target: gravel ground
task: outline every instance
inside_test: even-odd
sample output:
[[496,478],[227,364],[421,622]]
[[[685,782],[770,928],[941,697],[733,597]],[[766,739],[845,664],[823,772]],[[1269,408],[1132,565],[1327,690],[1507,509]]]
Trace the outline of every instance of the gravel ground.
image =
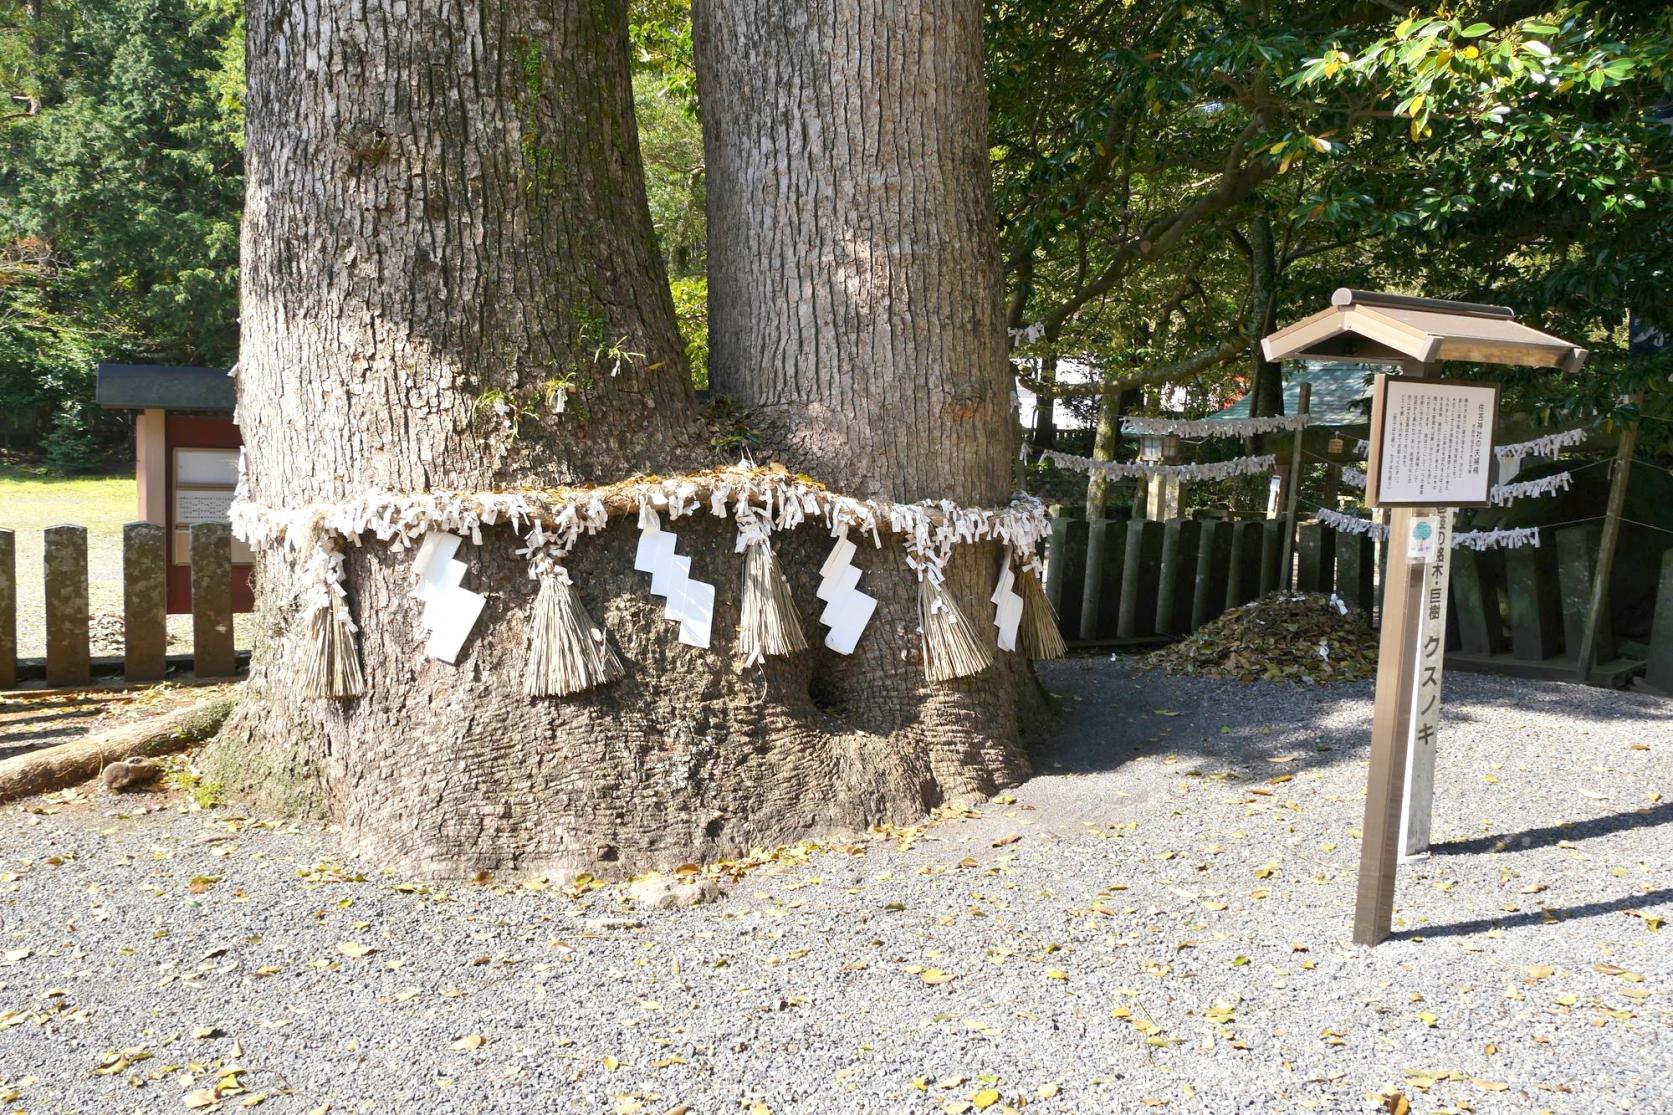
[[343,859],[330,830],[251,818],[234,806],[198,811],[174,796],[39,799],[8,810],[0,830],[0,1089],[9,1111],[60,1112],[223,1110],[322,1111],[529,1112],[1224,1111],[1377,1111],[1399,1091],[1417,1111],[1660,1111],[1673,1109],[1673,888],[1673,703],[1558,684],[1451,676],[1433,857],[1402,870],[1396,938],[1371,951],[1348,945],[1371,687],[1254,686],[1140,673],[1125,664],[1079,659],[1043,669],[1067,713],[1033,780],[978,811],[808,854],[791,849],[696,910],[628,914],[614,889],[585,895],[510,885],[410,886]]

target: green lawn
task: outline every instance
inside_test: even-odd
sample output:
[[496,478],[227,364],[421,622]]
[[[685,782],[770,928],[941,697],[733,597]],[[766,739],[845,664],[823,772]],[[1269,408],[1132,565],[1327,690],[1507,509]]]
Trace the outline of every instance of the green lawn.
[[44,655],[42,550],[44,529],[66,523],[84,526],[88,531],[89,597],[91,615],[122,614],[121,553],[122,525],[137,518],[136,482],[132,470],[116,475],[66,477],[12,466],[0,466],[0,528],[15,531],[17,547],[19,652],[24,658]]
[[[44,623],[43,530],[66,523],[84,526],[88,533],[89,599],[94,655],[121,654],[119,630],[108,620],[101,625],[101,617],[121,618],[123,607],[122,572],[122,526],[138,517],[136,482],[132,471],[109,475],[67,477],[15,466],[0,465],[0,527],[16,533],[18,588],[18,651],[21,658],[43,657],[45,650]],[[191,651],[191,616],[171,615],[168,620],[170,653],[183,653]],[[239,649],[249,648],[254,627],[250,614],[235,616],[234,640]]]

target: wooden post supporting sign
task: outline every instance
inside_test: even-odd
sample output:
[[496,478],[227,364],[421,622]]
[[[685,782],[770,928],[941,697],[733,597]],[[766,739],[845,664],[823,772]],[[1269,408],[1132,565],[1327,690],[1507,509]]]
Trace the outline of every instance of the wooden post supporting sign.
[[1416,515],[1414,508],[1395,508],[1390,517],[1388,576],[1385,582],[1369,772],[1357,891],[1353,939],[1356,944],[1375,945],[1391,931],[1396,871],[1399,858],[1400,816],[1405,795],[1408,743],[1411,728],[1421,613],[1419,606],[1425,567],[1407,560],[1406,546]]
[[1427,850],[1445,637],[1452,507],[1486,505],[1498,395],[1495,387],[1410,376],[1378,376],[1374,387],[1367,492],[1369,505],[1391,509],[1370,759],[1353,938],[1356,943],[1374,946],[1391,932],[1397,867],[1401,857]]

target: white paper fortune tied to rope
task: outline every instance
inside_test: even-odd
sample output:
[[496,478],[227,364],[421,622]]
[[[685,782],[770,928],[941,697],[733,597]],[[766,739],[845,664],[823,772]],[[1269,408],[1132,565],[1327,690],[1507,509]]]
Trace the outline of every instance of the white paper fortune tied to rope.
[[634,569],[651,574],[651,594],[666,597],[665,618],[679,624],[679,641],[691,646],[708,649],[711,639],[715,592],[714,586],[690,577],[691,557],[676,554],[677,535],[661,529],[659,516],[646,505],[640,515],[641,532]]
[[458,548],[466,540],[450,532],[432,531],[425,535],[414,561],[414,571],[420,580],[409,595],[423,603],[421,622],[429,633],[426,654],[450,664],[454,663],[484,606],[485,597],[460,586],[467,569],[466,563],[455,558]]
[[827,603],[820,617],[820,622],[830,628],[825,640],[826,647],[846,655],[853,653],[858,639],[872,618],[877,603],[876,599],[856,589],[862,571],[851,563],[857,548],[847,537],[847,528],[845,524],[838,531],[835,545],[821,568],[821,583],[815,594]]
[[998,629],[996,641],[999,649],[1015,652],[1018,632],[1024,609],[1023,597],[1014,590],[1015,573],[1008,555],[1003,564],[997,585],[990,599],[996,606],[995,625]]

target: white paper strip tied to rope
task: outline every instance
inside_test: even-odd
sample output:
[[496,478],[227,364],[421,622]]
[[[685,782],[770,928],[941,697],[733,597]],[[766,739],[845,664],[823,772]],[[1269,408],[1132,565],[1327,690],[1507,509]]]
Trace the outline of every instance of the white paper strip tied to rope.
[[1476,531],[1457,533],[1452,536],[1452,546],[1480,551],[1490,549],[1511,549],[1531,545],[1537,547],[1541,544],[1540,529],[1536,527]]
[[[1455,533],[1451,537],[1451,545],[1455,548],[1461,547],[1479,551],[1500,548],[1519,548],[1526,545],[1540,546],[1540,532],[1537,528],[1516,528]],[[1378,541],[1386,541],[1388,531],[1386,525],[1321,507],[1316,514],[1319,521],[1342,533],[1367,535]]]
[[1180,419],[1145,417],[1129,417],[1122,420],[1122,433],[1135,436],[1230,437],[1247,437],[1268,433],[1303,429],[1309,425],[1309,416],[1304,414],[1288,416],[1272,416],[1243,419]]
[[635,561],[635,569],[651,574],[651,594],[666,598],[664,617],[679,624],[679,640],[688,645],[707,649],[711,640],[715,587],[690,577],[691,557],[676,554],[677,534],[662,530],[658,513],[647,502],[641,507],[640,520],[641,535]]
[[1057,615],[1045,593],[1040,578],[1041,564],[1037,553],[1011,550],[1007,559],[1014,559],[1018,567],[1014,585],[1023,602],[1022,620],[1018,630],[1017,643],[1021,654],[1032,660],[1049,660],[1061,658],[1067,654],[1067,646],[1061,632]]
[[996,610],[994,623],[997,629],[996,642],[1000,649],[1014,652],[1017,648],[1018,632],[1024,612],[1024,600],[1020,593],[1015,591],[1016,575],[1008,551],[1003,558],[999,577],[990,599],[994,603]]
[[1342,482],[1356,489],[1364,490],[1368,482],[1367,474],[1362,470],[1349,466],[1343,466],[1341,474]]
[[672,520],[699,511],[706,500],[711,514],[725,518],[729,500],[746,490],[753,502],[764,504],[770,495],[777,530],[789,529],[808,519],[821,518],[832,528],[847,524],[881,544],[881,531],[911,530],[922,516],[936,522],[950,516],[955,536],[966,541],[995,540],[1022,550],[1037,548],[1049,532],[1049,517],[1042,500],[1017,492],[1005,508],[960,507],[952,502],[901,504],[845,496],[779,468],[740,465],[681,476],[633,479],[597,488],[530,489],[510,492],[396,493],[374,489],[350,499],[291,508],[268,507],[242,497],[234,501],[230,515],[236,537],[257,548],[284,545],[302,551],[321,529],[358,542],[367,533],[397,550],[417,545],[425,534],[438,529],[462,535],[480,545],[482,527],[504,522],[520,532],[536,522],[555,530],[564,520],[578,522],[584,534],[598,534],[612,517],[638,513],[646,503]]
[[301,573],[303,585],[301,602],[307,625],[307,640],[302,646],[299,668],[300,688],[305,695],[340,698],[358,697],[363,693],[364,685],[355,642],[356,627],[349,613],[344,585],[344,556],[333,541],[327,538],[315,547]]
[[757,510],[746,494],[739,494],[734,511],[738,522],[737,551],[744,554],[743,589],[738,644],[744,667],[760,664],[768,655],[783,656],[806,650],[808,645],[801,626],[794,597],[770,545],[772,507],[770,503],[765,511]]
[[[282,548],[309,554],[322,538],[361,544],[368,534],[396,552],[418,548],[433,534],[452,535],[453,543],[435,542],[419,563],[435,583],[422,589],[442,602],[432,616],[447,633],[429,632],[429,648],[439,657],[456,658],[481,609],[481,597],[460,587],[465,568],[453,558],[465,538],[480,544],[484,528],[503,524],[523,535],[531,565],[536,552],[555,546],[549,589],[539,570],[530,570],[548,591],[536,595],[541,624],[571,615],[562,630],[594,629],[570,583],[556,572],[580,536],[600,533],[613,517],[636,513],[641,518],[641,557],[655,565],[636,564],[654,577],[652,591],[668,597],[668,616],[680,620],[682,641],[705,647],[712,632],[713,587],[689,578],[689,559],[674,554],[672,534],[660,541],[662,513],[672,520],[704,510],[724,518],[743,501],[774,530],[790,529],[810,519],[822,519],[836,533],[849,530],[881,547],[883,531],[903,535],[910,553],[938,553],[942,562],[953,545],[992,541],[1011,548],[1020,564],[1015,585],[1026,602],[1019,642],[1027,652],[1034,616],[1049,609],[1035,606],[1040,548],[1050,528],[1045,506],[1038,498],[1020,492],[1003,508],[962,507],[950,501],[903,504],[844,496],[782,469],[743,464],[679,476],[637,478],[601,487],[482,492],[396,493],[374,489],[345,500],[283,509],[260,505],[241,487],[230,512],[235,534],[253,547]],[[567,688],[555,648],[543,646],[543,680],[528,683],[536,690]],[[869,608],[860,619],[845,618],[843,633],[834,628],[826,643],[849,653],[871,617]],[[849,584],[850,602],[876,602]],[[600,672],[569,662],[583,680]]]
[[815,594],[827,604],[820,616],[820,622],[829,628],[825,640],[825,646],[842,654],[852,654],[859,638],[870,621],[877,606],[876,599],[858,590],[857,586],[862,574],[860,569],[852,563],[857,547],[848,537],[848,528],[846,524],[838,527],[835,536],[837,540],[820,570],[821,582]]
[[1358,535],[1366,535],[1378,541],[1386,540],[1389,531],[1386,525],[1326,508],[1319,507],[1316,514],[1319,521],[1337,531],[1343,533]]
[[1044,335],[1045,331],[1044,323],[1036,322],[1024,327],[1007,329],[1007,333],[1011,347],[1034,343]]
[[1583,427],[1545,435],[1527,441],[1494,447],[1494,454],[1502,462],[1530,456],[1554,457],[1561,449],[1585,442],[1589,431]]
[[1090,475],[1101,475],[1114,479],[1134,479],[1144,477],[1161,477],[1186,481],[1207,481],[1227,479],[1240,476],[1271,472],[1276,468],[1276,457],[1272,454],[1246,456],[1220,462],[1172,465],[1138,461],[1108,462],[1046,449],[1041,456],[1057,467]]
[[421,622],[429,633],[426,654],[450,664],[455,662],[485,604],[485,597],[462,587],[462,580],[469,567],[454,556],[465,539],[447,532],[435,531],[426,535],[414,560],[413,569],[419,581],[409,595],[423,603]]
[[1489,502],[1494,506],[1505,506],[1519,499],[1553,494],[1567,490],[1572,484],[1572,475],[1566,471],[1535,480],[1496,485],[1489,492]]

